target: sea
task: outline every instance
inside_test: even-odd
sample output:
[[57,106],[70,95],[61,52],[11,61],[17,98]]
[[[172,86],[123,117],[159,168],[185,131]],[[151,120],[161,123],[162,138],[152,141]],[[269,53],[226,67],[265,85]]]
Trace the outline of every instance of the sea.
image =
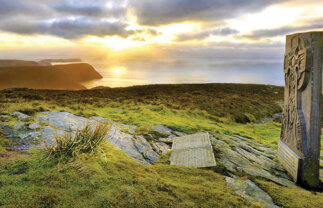
[[86,61],[94,67],[104,78],[83,83],[86,88],[91,88],[99,86],[118,87],[125,87],[137,85],[158,84],[170,84],[193,83],[248,83],[284,86],[283,60],[265,60],[218,58],[161,58],[157,59],[124,60],[117,63],[112,63],[108,60],[90,60]]

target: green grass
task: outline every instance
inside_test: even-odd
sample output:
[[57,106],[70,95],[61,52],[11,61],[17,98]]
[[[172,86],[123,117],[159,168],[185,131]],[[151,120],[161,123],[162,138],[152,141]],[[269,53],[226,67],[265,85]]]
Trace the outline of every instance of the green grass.
[[259,180],[256,180],[256,182],[259,186],[261,188],[268,193],[272,198],[275,204],[282,207],[291,208],[307,208],[322,207],[323,203],[323,193],[307,191],[298,187],[283,187],[276,184],[272,182]]
[[[63,163],[56,157],[47,158],[45,150],[32,150],[20,153],[4,152],[5,157],[0,157],[0,206],[9,207],[258,207],[250,204],[227,188],[220,169],[209,170],[170,166],[168,164],[169,155],[163,156],[159,162],[152,166],[145,166],[136,162],[124,153],[108,144],[102,144],[98,150],[78,154],[78,157],[70,157]],[[34,122],[34,118],[43,111],[65,111],[90,118],[97,115],[110,118],[115,121],[126,124],[138,125],[137,134],[155,133],[150,131],[148,127],[157,124],[162,124],[183,132],[192,133],[199,131],[217,132],[230,135],[235,134],[249,137],[276,149],[280,133],[280,124],[274,121],[263,124],[254,123],[281,111],[279,104],[283,99],[283,88],[274,86],[254,85],[222,84],[206,84],[204,85],[157,85],[95,90],[75,91],[33,90],[22,89],[10,91],[0,91],[0,114],[8,114],[14,111],[20,111],[32,116],[25,122],[30,123]],[[298,188],[285,188],[274,183],[263,180],[257,178],[256,183],[271,195],[276,204],[283,207],[319,207],[322,203],[322,194],[308,191]],[[12,125],[18,121],[16,117],[10,116],[1,120],[1,125]],[[7,143],[0,131],[0,144],[5,147]]]
[[77,157],[83,153],[91,153],[98,150],[100,144],[104,141],[105,137],[109,130],[110,126],[103,124],[98,124],[94,126],[88,124],[82,129],[77,130],[75,133],[69,132],[63,136],[56,138],[56,143],[53,145],[47,145],[46,148],[47,153],[47,157],[59,158],[59,160],[64,161],[68,160],[68,159]]
[[0,154],[4,154],[5,152],[5,148],[3,148],[9,145],[9,142],[7,138],[6,138],[2,129],[0,129]]
[[[266,117],[270,117],[275,113],[280,112],[282,108],[277,104],[282,102],[282,88],[274,86],[239,84],[197,84],[187,85],[158,85],[140,86],[125,88],[109,88],[97,90],[73,91],[37,90],[32,90],[22,89],[11,91],[0,91],[0,113],[10,113],[14,111],[19,111],[27,114],[31,116],[30,123],[33,122],[33,118],[43,111],[66,111],[78,115],[88,117],[99,115],[99,116],[108,117],[117,122],[128,124],[138,125],[137,134],[145,134],[150,133],[147,127],[157,124],[163,124],[171,128],[187,133],[193,133],[199,131],[207,131],[225,133],[229,132],[236,133],[234,127],[237,123],[243,124],[255,121],[259,121]],[[10,117],[4,124],[11,125],[16,122],[15,118]]]
[[253,207],[226,187],[226,182],[222,176],[209,170],[170,166],[161,163],[153,166],[145,166],[136,162],[122,152],[105,143],[100,151],[94,154],[82,154],[77,158],[63,164],[53,160],[44,160],[41,152],[35,153],[29,157],[21,155],[8,159],[0,159],[1,164],[0,171],[0,206],[17,207],[201,207]]

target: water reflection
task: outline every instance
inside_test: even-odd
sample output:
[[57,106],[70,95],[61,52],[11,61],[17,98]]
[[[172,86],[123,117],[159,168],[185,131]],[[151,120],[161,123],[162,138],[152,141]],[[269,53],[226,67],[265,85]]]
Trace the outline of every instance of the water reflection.
[[116,66],[111,68],[110,67],[110,72],[113,77],[115,77],[119,78],[123,76],[123,75],[127,73],[127,68],[123,66]]
[[284,84],[282,68],[282,64],[280,60],[276,61],[260,60],[233,60],[193,58],[178,58],[174,59],[163,59],[153,60],[149,59],[145,60],[125,60],[122,62],[115,64],[111,64],[107,61],[89,61],[104,78],[87,83],[83,83],[88,89],[96,86],[123,87],[135,85],[156,84],[192,83],[248,83],[265,84],[282,85]]

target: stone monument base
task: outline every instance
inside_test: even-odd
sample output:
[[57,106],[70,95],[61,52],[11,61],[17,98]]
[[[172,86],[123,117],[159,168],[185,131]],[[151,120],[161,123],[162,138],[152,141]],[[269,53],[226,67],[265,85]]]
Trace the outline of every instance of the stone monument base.
[[293,150],[286,145],[283,141],[279,140],[278,146],[278,150],[277,155],[278,159],[291,176],[295,182],[298,182],[300,171],[302,160],[300,156],[296,154]]

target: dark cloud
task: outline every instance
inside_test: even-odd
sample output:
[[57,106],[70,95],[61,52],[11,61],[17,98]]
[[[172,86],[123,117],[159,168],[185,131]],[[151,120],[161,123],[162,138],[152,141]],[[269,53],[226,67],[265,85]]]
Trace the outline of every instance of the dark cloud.
[[[125,36],[133,32],[124,29],[128,26],[122,21],[125,19],[127,9],[121,5],[124,1],[110,0],[94,0],[90,1],[80,0],[66,0],[62,1],[48,0],[0,0],[0,30],[12,32],[20,34],[48,34],[70,39],[79,38],[86,35],[102,36],[109,35],[114,35]],[[112,7],[106,6],[109,1],[112,5]],[[111,22],[111,17],[115,21]]]
[[0,29],[21,34],[47,34],[54,35],[65,38],[70,39],[80,38],[81,37],[87,35],[103,36],[108,35],[114,35],[125,36],[131,33],[131,31],[126,31],[125,28],[128,25],[118,22],[99,21],[96,19],[87,18],[83,17],[72,19],[67,18],[61,19],[57,19],[50,21],[32,21],[26,22],[20,21],[0,22]]
[[177,41],[182,41],[195,40],[199,40],[204,39],[210,36],[211,35],[217,35],[224,36],[232,34],[237,34],[239,31],[226,27],[224,28],[222,28],[216,29],[212,31],[207,31],[199,33],[187,34],[182,34],[177,37]]
[[255,39],[268,38],[272,37],[285,35],[293,33],[305,31],[309,30],[322,29],[323,27],[323,23],[318,23],[312,24],[310,23],[303,26],[291,27],[289,26],[272,29],[265,29],[253,31],[251,34],[242,36],[240,37],[245,37],[251,39]]
[[131,6],[135,11],[140,23],[147,25],[155,25],[166,24],[174,22],[182,21],[197,20],[222,20],[228,18],[234,17],[242,14],[248,12],[258,11],[270,5],[283,2],[284,0],[212,0],[143,0],[133,0],[129,2]]
[[28,0],[30,1],[22,0],[0,0],[0,17],[3,18],[9,18],[15,16],[15,17],[19,16],[23,16],[36,17],[47,15],[51,15],[51,9],[46,6],[47,5],[45,4],[50,2],[50,0],[45,0],[41,2],[38,0]]
[[[121,5],[125,2],[119,1],[114,0],[114,1],[110,0],[106,1],[106,0],[81,1],[72,0],[66,0],[53,4],[53,9],[54,9],[58,12],[67,14],[71,15],[73,14],[77,15],[94,16],[116,17],[120,18],[125,17],[127,12],[127,8]],[[113,6],[109,7],[108,8],[108,4],[109,3]]]

